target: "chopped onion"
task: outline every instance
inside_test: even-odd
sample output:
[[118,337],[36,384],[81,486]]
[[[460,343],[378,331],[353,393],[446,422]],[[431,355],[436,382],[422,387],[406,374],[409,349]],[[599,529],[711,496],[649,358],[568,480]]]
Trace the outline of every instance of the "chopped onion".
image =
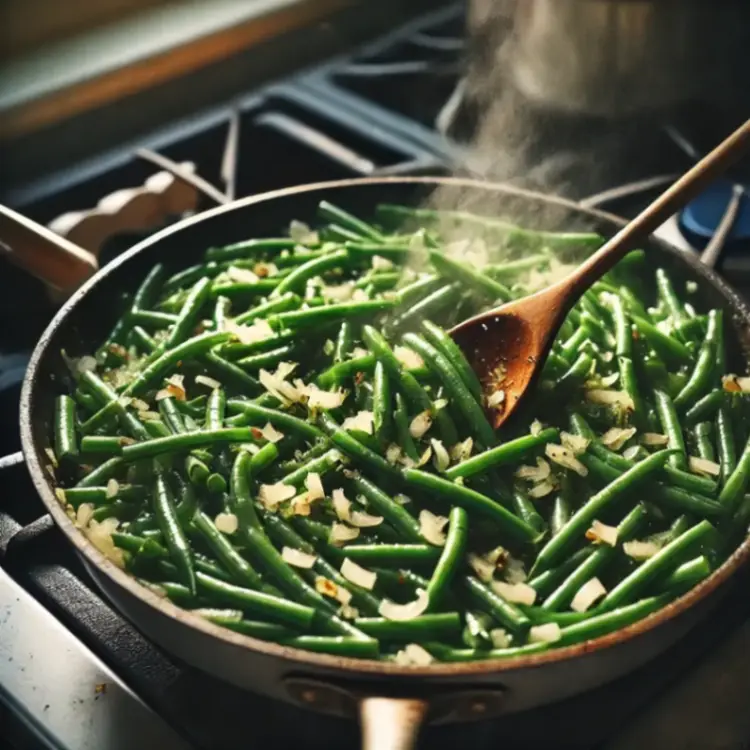
[[347,282],[337,285],[324,286],[321,291],[323,297],[326,301],[345,302],[351,299],[355,288],[353,282]]
[[119,488],[119,484],[117,480],[112,478],[107,481],[105,496],[108,499],[114,498],[118,494]]
[[315,579],[315,588],[318,593],[333,599],[338,599],[339,588],[336,583],[322,576],[317,576]]
[[353,528],[345,524],[333,522],[329,536],[329,543],[335,546],[340,546],[359,537],[360,531],[358,528]]
[[262,437],[268,441],[274,443],[279,442],[284,436],[284,434],[274,428],[274,426],[269,422],[262,428],[261,433]]
[[328,391],[322,390],[313,384],[305,386],[300,380],[295,380],[295,385],[300,392],[307,396],[307,404],[310,409],[334,409],[342,405],[346,397],[346,393],[341,389],[333,391]]
[[236,532],[238,528],[238,517],[232,513],[219,513],[216,517],[214,522],[217,529],[222,533],[230,535]]
[[400,345],[394,346],[394,354],[400,363],[408,370],[418,369],[424,367],[425,363],[422,357],[415,351],[407,347]]
[[487,400],[487,407],[492,408],[499,406],[505,402],[505,390],[495,390],[489,397]]
[[65,491],[62,487],[55,487],[55,495],[58,500],[62,505],[67,503]]
[[85,528],[93,516],[94,508],[93,504],[87,503],[82,503],[78,508],[76,512],[75,525],[79,528]]
[[343,604],[339,609],[338,613],[342,618],[350,620],[354,620],[359,618],[360,614],[358,609],[348,604]]
[[533,482],[540,482],[546,479],[550,476],[551,470],[549,463],[538,456],[536,460],[537,464],[535,467],[524,465],[520,466],[515,472],[515,476],[520,479],[524,479]]
[[450,457],[441,440],[431,438],[430,443],[434,453],[434,462],[436,469],[440,472],[446,471],[450,464]]
[[371,435],[373,434],[373,424],[374,416],[372,411],[359,411],[355,416],[346,418],[341,426],[347,430],[358,430]]
[[150,407],[148,403],[142,400],[134,397],[131,401],[131,404],[138,412],[149,411]]
[[638,561],[644,561],[656,555],[661,549],[660,545],[652,541],[647,541],[631,540],[623,544],[623,550],[626,555]]
[[590,579],[582,585],[573,598],[570,607],[574,612],[584,612],[588,610],[594,602],[604,596],[608,592],[597,576]]
[[493,648],[500,649],[509,647],[511,643],[511,638],[505,629],[501,628],[493,628],[489,633]]
[[446,398],[439,398],[434,401],[432,405],[433,413],[434,413],[448,406],[449,402]]
[[87,526],[83,530],[83,532],[91,543],[107,558],[120,568],[124,568],[125,562],[123,551],[114,545],[112,538],[112,533],[116,531],[120,522],[115,518],[107,518],[100,523],[92,519]]
[[421,438],[430,428],[432,424],[432,418],[429,411],[426,410],[414,417],[410,424],[409,431],[411,436],[416,439]]
[[450,452],[450,456],[453,461],[458,462],[464,461],[471,457],[473,446],[473,439],[470,437],[465,440],[451,447]]
[[359,359],[369,355],[369,351],[362,347],[355,347],[349,355],[349,359]]
[[289,228],[289,234],[290,238],[301,245],[316,244],[319,242],[319,237],[316,231],[311,230],[310,226],[303,222],[295,219],[291,221]]
[[281,376],[276,373],[272,374],[264,369],[260,369],[259,374],[259,381],[268,392],[279,400],[283,404],[287,405],[301,401],[302,395],[299,390],[290,384]]
[[355,510],[351,512],[349,523],[353,526],[359,528],[369,528],[378,526],[382,524],[384,519],[383,517],[369,514],[368,513]]
[[425,450],[421,455],[416,464],[417,469],[418,468],[425,465],[428,462],[432,455],[432,448],[428,446]]
[[558,641],[562,637],[561,628],[557,623],[551,622],[531,627],[528,634],[528,642],[535,643],[539,642],[544,643],[552,643]]
[[295,491],[294,487],[287,485],[282,482],[279,482],[272,485],[268,485],[264,484],[260,486],[259,493],[259,501],[269,510],[275,510],[278,505],[283,502],[290,499],[295,496]]
[[317,560],[316,556],[287,546],[282,547],[282,559],[288,564],[294,567],[305,569],[311,569]]
[[530,433],[534,436],[538,436],[542,432],[543,426],[541,422],[538,419],[534,419],[530,426]]
[[387,271],[393,269],[393,262],[386,258],[378,255],[374,255],[371,262],[373,270],[378,271]]
[[576,435],[563,431],[560,435],[562,445],[569,450],[572,451],[574,455],[579,455],[585,453],[590,442],[589,440],[582,436]]
[[607,376],[601,377],[600,380],[601,385],[607,388],[613,385],[619,378],[619,372],[614,372]]
[[283,361],[278,364],[276,369],[273,374],[276,377],[285,380],[295,371],[298,365],[296,362],[291,362]]
[[332,491],[332,499],[334,510],[338,518],[343,521],[349,521],[351,516],[351,501],[346,496],[343,489],[339,488]]
[[505,580],[511,583],[521,583],[527,581],[527,575],[523,561],[517,558],[509,557],[505,563],[503,572]]
[[470,554],[466,557],[469,564],[481,582],[488,583],[493,579],[495,571],[497,567],[496,564],[488,560],[484,557],[474,554]]
[[708,475],[709,476],[719,476],[721,472],[721,466],[717,463],[700,457],[688,456],[688,462],[689,468],[691,472]]
[[254,266],[253,270],[259,278],[266,278],[274,276],[278,274],[278,268],[275,264],[266,262],[259,262]]
[[401,447],[394,443],[392,443],[387,447],[385,456],[388,463],[394,465],[398,463],[401,457],[402,453]]
[[155,401],[158,402],[168,398],[172,398],[172,393],[166,388],[158,391],[155,396]]
[[641,437],[640,442],[646,446],[663,446],[668,444],[669,440],[668,436],[660,433],[644,433]]
[[377,579],[377,574],[362,567],[349,558],[345,558],[340,569],[342,576],[352,583],[365,589],[372,590]]
[[420,532],[426,541],[436,546],[444,546],[446,541],[446,537],[443,531],[449,521],[448,517],[438,516],[426,509],[422,509],[419,516]]
[[598,404],[608,406],[620,406],[630,410],[634,410],[634,403],[631,397],[627,392],[610,390],[594,389],[586,391],[585,396],[588,401]]
[[92,356],[86,355],[76,361],[76,371],[80,374],[87,372],[92,372],[96,370],[98,364],[96,359]]
[[333,354],[335,350],[335,344],[332,339],[327,339],[324,344],[323,349],[324,354],[329,356]]
[[544,480],[544,481],[533,486],[528,492],[528,496],[533,499],[537,499],[548,495],[554,491],[557,487],[556,481],[548,480]]
[[309,472],[305,478],[305,486],[307,490],[307,501],[312,502],[325,497],[325,493],[320,475],[315,472]]
[[607,447],[614,451],[619,451],[625,443],[635,435],[636,431],[636,427],[624,428],[612,427],[603,434],[600,441]]
[[616,527],[604,524],[597,520],[594,520],[590,528],[585,535],[587,539],[597,544],[606,544],[612,547],[617,545],[618,532]]
[[395,659],[395,663],[401,666],[409,666],[424,667],[428,666],[434,662],[432,655],[421,646],[412,642],[396,653]]
[[200,374],[202,375],[196,375],[195,380],[196,384],[203,385],[207,387],[215,390],[221,388],[221,383],[217,380],[208,376]]
[[144,412],[139,412],[139,416],[142,420],[147,421],[157,421],[161,419],[161,415],[157,412],[153,411],[142,411]]
[[230,280],[235,282],[252,284],[259,281],[259,276],[251,270],[235,266],[231,266],[225,271]]
[[535,589],[525,583],[519,583],[511,584],[501,581],[493,581],[490,588],[496,593],[508,602],[513,603],[523,604],[527,606],[532,606],[536,599],[537,593]]
[[641,447],[637,445],[632,445],[623,451],[623,457],[629,460],[634,460],[638,455]]
[[307,493],[303,493],[293,498],[291,502],[291,510],[294,515],[307,516],[311,515],[311,508]]
[[722,377],[722,383],[724,391],[733,392],[750,392],[750,377],[731,374]]
[[417,599],[406,604],[399,604],[387,599],[383,599],[379,607],[379,614],[386,619],[398,621],[406,621],[414,619],[424,613],[429,605],[429,598],[427,592],[420,588],[417,593]]
[[234,335],[241,343],[246,345],[259,342],[274,337],[275,333],[268,322],[264,319],[257,319],[250,326],[237,324],[232,320],[228,320],[225,324],[225,330]]
[[554,444],[547,444],[545,447],[545,453],[552,461],[565,468],[571,469],[581,476],[587,476],[589,470],[575,456],[572,451],[560,445]]
[[368,301],[369,297],[367,293],[364,289],[355,288],[354,292],[352,296],[352,301],[357,302],[361,302]]

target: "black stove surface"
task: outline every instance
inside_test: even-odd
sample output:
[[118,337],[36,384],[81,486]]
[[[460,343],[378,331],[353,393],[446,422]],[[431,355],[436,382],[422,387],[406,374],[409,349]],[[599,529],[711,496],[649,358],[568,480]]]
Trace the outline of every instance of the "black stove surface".
[[[458,136],[471,132],[470,116],[450,110],[459,101],[463,36],[463,7],[443,9],[354,54],[335,59],[286,81],[238,98],[226,106],[168,126],[156,134],[35,183],[11,185],[2,199],[45,224],[70,211],[88,211],[111,192],[141,185],[156,172],[152,164],[134,155],[135,147],[147,147],[178,162],[193,162],[197,173],[217,187],[227,175],[223,167],[228,133],[236,126],[238,154],[231,179],[238,197],[296,183],[377,174],[444,174],[459,169],[478,170],[465,160],[467,149]],[[357,727],[237,690],[180,663],[151,644],[102,599],[76,556],[44,511],[19,456],[0,463],[0,575],[7,574],[40,604],[34,617],[53,618],[107,671],[166,721],[187,744],[167,744],[147,722],[120,722],[122,735],[104,747],[160,748],[195,747],[216,750],[266,746],[348,748],[357,746]],[[750,714],[738,709],[712,734],[700,734],[707,710],[717,715],[750,690],[750,601],[747,575],[730,589],[714,615],[653,663],[608,686],[558,704],[494,721],[425,730],[421,746],[442,749],[464,743],[476,748],[587,748],[652,747],[739,749],[750,735]],[[0,456],[18,450],[17,399],[26,358],[54,309],[42,285],[0,261]],[[641,132],[642,149],[623,174],[613,174],[597,189],[682,169],[691,161],[658,124]],[[14,724],[18,746],[80,747],[64,745],[64,723],[43,722],[50,706],[40,705],[41,719],[7,708],[14,705],[12,685],[3,684],[4,664],[0,666],[0,726]],[[149,227],[115,232],[104,243],[101,256],[104,261],[175,218],[166,211]],[[96,701],[78,708],[83,721],[99,712],[119,710],[112,694],[97,690]],[[606,206],[624,215],[634,215],[650,194],[643,192]],[[721,653],[724,680],[718,688],[703,682]],[[36,746],[35,722],[41,722],[49,736]],[[515,176],[489,167],[484,173],[503,178]],[[197,211],[210,205],[206,198],[198,198]],[[635,740],[627,733],[646,726]],[[0,599],[0,645],[4,619]]]

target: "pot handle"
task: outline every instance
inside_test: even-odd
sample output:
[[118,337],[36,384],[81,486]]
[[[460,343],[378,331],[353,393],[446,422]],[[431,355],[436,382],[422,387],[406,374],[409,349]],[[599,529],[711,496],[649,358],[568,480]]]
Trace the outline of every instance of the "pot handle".
[[98,270],[98,262],[94,255],[48,229],[0,204],[0,252],[15,264],[21,267],[53,288],[63,292],[71,292]]
[[414,750],[417,737],[430,705],[428,701],[415,698],[395,698],[374,696],[362,698],[359,703],[359,712],[362,735],[362,750]]

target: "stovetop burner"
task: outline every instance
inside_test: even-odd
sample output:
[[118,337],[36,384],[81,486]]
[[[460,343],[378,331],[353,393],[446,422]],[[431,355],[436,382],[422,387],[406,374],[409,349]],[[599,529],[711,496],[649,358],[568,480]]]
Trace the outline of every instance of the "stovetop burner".
[[[256,91],[81,165],[29,185],[16,184],[0,199],[81,243],[93,242],[103,262],[187,211],[201,210],[219,201],[297,183],[377,174],[443,174],[467,167],[467,149],[460,137],[472,123],[465,107],[461,60],[465,54],[463,8],[452,6],[425,17],[352,55],[338,57],[281,83]],[[12,727],[18,747],[64,747],[72,750],[197,747],[218,750],[264,746],[346,748],[357,746],[355,726],[240,691],[175,661],[144,638],[99,595],[81,562],[47,515],[30,482],[19,454],[0,461],[0,727]],[[750,601],[747,580],[736,582],[713,616],[653,663],[609,686],[555,705],[489,722],[425,730],[423,747],[442,748],[468,742],[474,748],[597,748],[661,747],[740,748],[750,733],[750,717],[743,707],[750,689]],[[28,354],[54,310],[42,285],[3,263],[0,277],[0,456],[18,450],[17,423],[18,388]],[[643,181],[684,169],[691,159],[660,125],[641,136],[640,160],[631,158],[628,180]],[[642,185],[617,198],[605,197],[608,210],[633,216],[659,187]],[[207,192],[180,182],[147,154],[160,154],[213,186]],[[749,273],[737,246],[726,262],[726,274],[737,285]],[[146,192],[150,211],[134,218],[130,209]],[[722,716],[722,726],[711,725],[711,713]],[[610,178],[605,188],[617,187],[620,181]]]

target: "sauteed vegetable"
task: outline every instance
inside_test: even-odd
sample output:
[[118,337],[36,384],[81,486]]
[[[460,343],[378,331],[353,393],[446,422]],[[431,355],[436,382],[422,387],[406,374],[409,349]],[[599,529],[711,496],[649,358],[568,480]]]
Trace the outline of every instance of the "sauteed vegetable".
[[704,579],[743,540],[750,520],[749,379],[727,374],[722,311],[694,308],[695,283],[674,281],[663,268],[652,274],[642,251],[632,253],[584,295],[563,324],[525,417],[495,433],[487,415],[504,406],[502,361],[493,375],[496,392],[483,404],[482,386],[446,329],[472,314],[541,288],[602,242],[596,234],[535,232],[476,215],[382,205],[372,225],[324,201],[318,231],[293,221],[288,237],[257,239],[207,250],[204,262],[170,276],[161,265],[152,269],[97,354],[70,361],[72,388],[57,398],[52,469],[60,485],[57,495],[76,524],[102,552],[158,594],[230,630],[314,651],[414,664],[508,657],[585,641],[628,625],[657,610]]

